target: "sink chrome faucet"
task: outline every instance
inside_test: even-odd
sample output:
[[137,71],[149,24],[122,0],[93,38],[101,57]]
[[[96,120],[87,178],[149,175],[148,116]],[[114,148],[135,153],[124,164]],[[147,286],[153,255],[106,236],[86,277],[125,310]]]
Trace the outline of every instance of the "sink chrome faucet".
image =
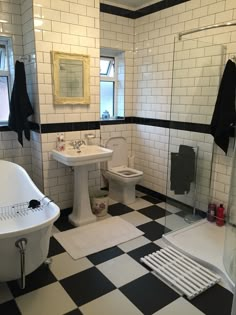
[[80,146],[84,144],[85,146],[85,141],[83,140],[75,140],[71,142],[70,141],[70,145],[72,145],[74,150],[75,149],[79,151],[77,152],[81,152],[80,147]]

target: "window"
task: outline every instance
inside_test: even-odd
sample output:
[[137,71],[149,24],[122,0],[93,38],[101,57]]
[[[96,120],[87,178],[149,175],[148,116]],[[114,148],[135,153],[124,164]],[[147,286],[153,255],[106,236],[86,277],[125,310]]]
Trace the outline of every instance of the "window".
[[115,119],[119,119],[124,117],[124,52],[116,50],[103,48],[101,49],[100,66],[100,115],[101,119],[108,119],[110,118]]
[[100,114],[103,120],[115,116],[114,111],[115,89],[116,82],[115,77],[115,59],[113,58],[105,57],[101,57],[100,60]]
[[0,101],[1,99],[0,108],[0,123],[3,123],[8,121],[9,111],[9,101],[10,81],[9,58],[8,57],[8,40],[4,38],[4,39],[0,38]]

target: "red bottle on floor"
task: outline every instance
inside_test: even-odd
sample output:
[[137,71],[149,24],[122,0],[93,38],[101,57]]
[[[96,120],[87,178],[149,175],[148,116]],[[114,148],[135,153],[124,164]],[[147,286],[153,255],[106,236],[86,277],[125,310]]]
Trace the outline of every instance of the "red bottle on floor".
[[216,224],[219,226],[223,226],[224,224],[224,214],[225,208],[224,210],[223,204],[219,204],[221,205],[217,208],[216,219]]

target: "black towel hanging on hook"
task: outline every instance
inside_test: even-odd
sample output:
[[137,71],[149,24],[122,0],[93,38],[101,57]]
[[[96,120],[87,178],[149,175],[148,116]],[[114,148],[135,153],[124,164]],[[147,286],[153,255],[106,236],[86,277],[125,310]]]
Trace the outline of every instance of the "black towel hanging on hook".
[[236,116],[235,107],[236,80],[236,66],[234,62],[229,59],[226,65],[221,81],[217,98],[213,115],[211,123],[211,134],[213,135],[215,143],[227,154],[229,142],[230,135],[232,126],[235,125]]
[[10,107],[10,111],[8,123],[9,128],[14,131],[18,134],[18,140],[23,147],[23,135],[22,137],[23,130],[27,140],[30,140],[30,131],[29,124],[27,118],[34,113],[27,93],[26,84],[26,79],[25,72],[24,63],[16,60],[15,67],[15,78],[12,92],[11,96]]

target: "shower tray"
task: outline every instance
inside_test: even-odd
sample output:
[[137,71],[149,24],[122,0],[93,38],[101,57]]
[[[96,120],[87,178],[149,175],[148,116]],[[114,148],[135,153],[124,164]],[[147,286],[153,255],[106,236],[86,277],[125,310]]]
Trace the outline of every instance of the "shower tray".
[[214,223],[211,223],[205,219],[173,232],[168,233],[163,235],[162,239],[164,243],[173,247],[179,250],[204,266],[217,273],[221,276],[222,280],[222,284],[228,289],[233,292],[234,288],[234,284],[229,277],[226,271],[223,263],[224,245],[225,226],[219,227]]

